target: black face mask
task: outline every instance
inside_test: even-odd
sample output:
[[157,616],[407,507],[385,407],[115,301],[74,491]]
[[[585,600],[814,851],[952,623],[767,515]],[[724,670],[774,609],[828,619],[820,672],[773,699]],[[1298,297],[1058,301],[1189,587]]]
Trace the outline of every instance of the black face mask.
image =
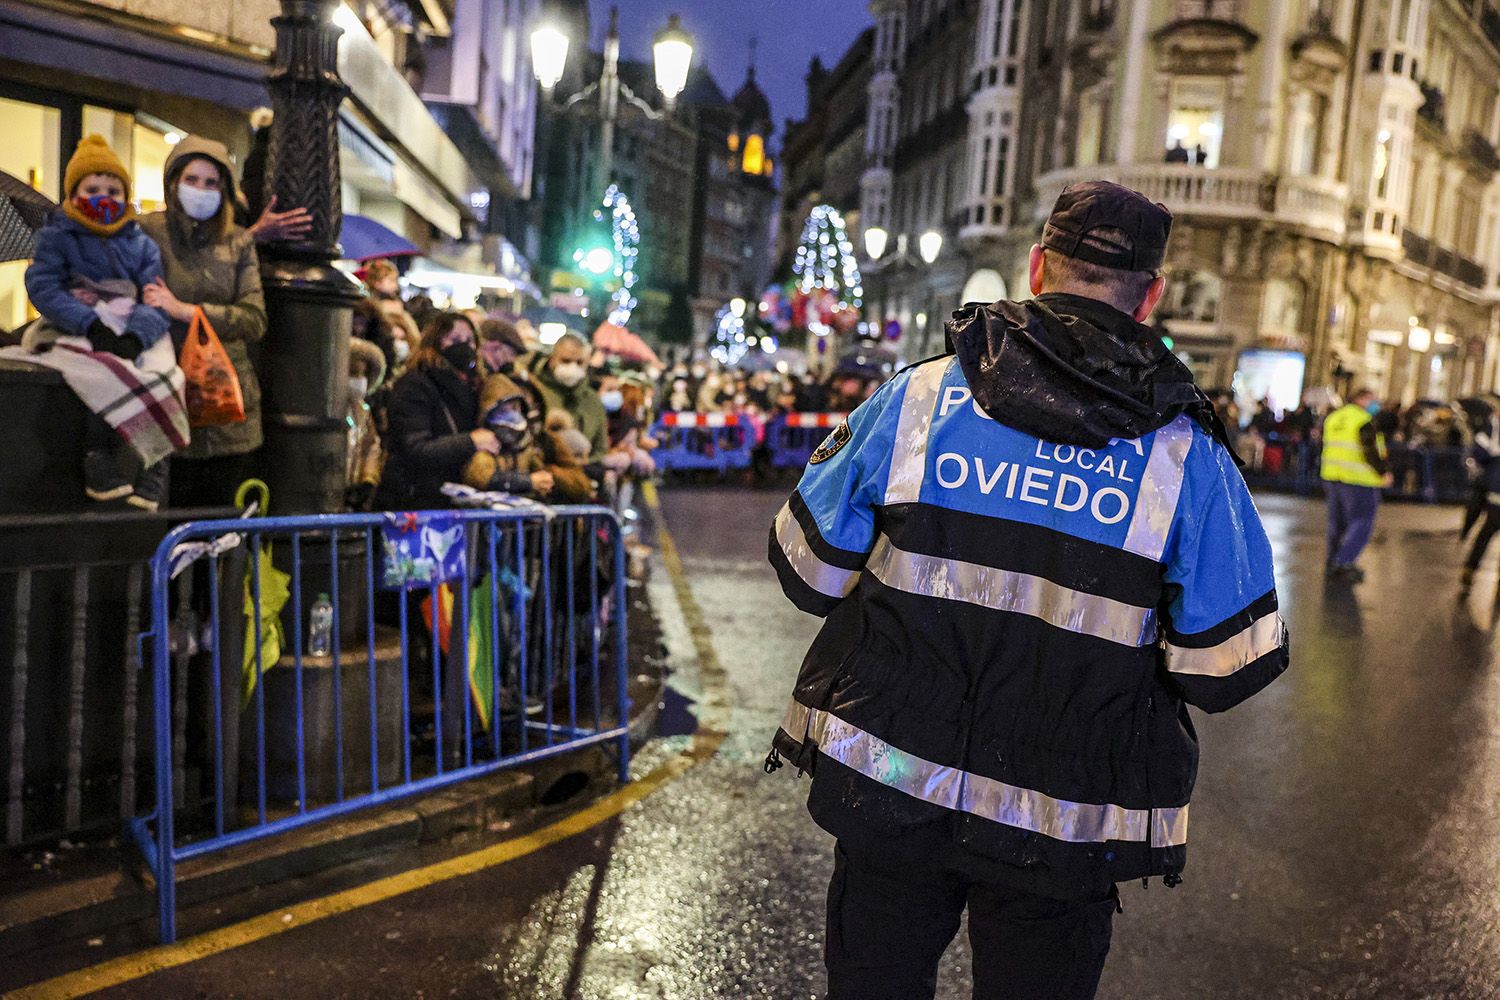
[[442,348],[439,353],[450,365],[466,376],[470,376],[474,371],[477,365],[477,355],[474,347],[466,342],[459,342]]

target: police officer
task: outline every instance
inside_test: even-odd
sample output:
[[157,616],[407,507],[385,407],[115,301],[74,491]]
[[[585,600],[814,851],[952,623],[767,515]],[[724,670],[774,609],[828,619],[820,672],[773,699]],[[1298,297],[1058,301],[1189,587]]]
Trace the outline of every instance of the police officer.
[[1321,473],[1328,504],[1327,565],[1330,577],[1353,581],[1363,580],[1365,575],[1355,562],[1371,537],[1382,490],[1394,482],[1388,468],[1385,442],[1372,420],[1381,408],[1374,392],[1368,389],[1357,390],[1347,404],[1330,413],[1324,422]]
[[1289,649],[1274,586],[1270,545],[1211,407],[1185,368],[1144,323],[1161,296],[1171,213],[1126,187],[1094,181],[1065,189],[1030,256],[1031,301],[965,305],[947,325],[954,353],[912,366],[881,388],[821,445],[771,530],[770,558],[791,601],[826,620],[807,655],[766,765],[812,773],[809,812],[837,841],[828,901],[825,954],[830,1000],[933,997],[939,959],[968,908],[976,998],[1092,998],[1104,965],[1120,881],[1158,876],[1175,886],[1184,867],[1198,748],[1187,705],[1220,712],[1253,695],[1286,669]]

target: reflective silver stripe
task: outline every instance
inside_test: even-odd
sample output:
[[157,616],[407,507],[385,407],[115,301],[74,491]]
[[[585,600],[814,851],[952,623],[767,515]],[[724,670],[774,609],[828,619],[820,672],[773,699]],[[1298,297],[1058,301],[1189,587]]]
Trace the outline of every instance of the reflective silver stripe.
[[852,591],[857,581],[860,570],[847,570],[833,566],[819,559],[811,549],[801,525],[788,504],[782,507],[775,520],[775,526],[777,541],[795,572],[812,589],[829,597],[842,598]]
[[884,502],[888,504],[916,502],[919,498],[925,473],[928,440],[941,383],[951,365],[956,363],[956,358],[937,359],[914,369],[909,376],[899,417]]
[[1179,501],[1186,458],[1194,437],[1189,418],[1184,413],[1156,432],[1123,548],[1157,562],[1161,560]]
[[1160,809],[1130,809],[1119,805],[1072,802],[956,768],[940,765],[903,751],[829,713],[808,708],[792,700],[781,727],[797,740],[812,739],[821,753],[877,782],[930,803],[1070,843],[1103,843],[1109,841],[1146,841],[1158,848],[1186,844],[1189,806]]
[[1230,675],[1257,659],[1277,649],[1283,642],[1285,627],[1279,612],[1271,612],[1255,621],[1246,629],[1217,645],[1205,648],[1189,648],[1166,643],[1166,665],[1171,672],[1222,677]]
[[885,585],[911,594],[961,601],[983,607],[1029,615],[1062,629],[1093,636],[1135,648],[1156,642],[1156,618],[1154,610],[1071,589],[1041,577],[966,562],[907,552],[894,546],[888,537],[881,535],[865,567]]

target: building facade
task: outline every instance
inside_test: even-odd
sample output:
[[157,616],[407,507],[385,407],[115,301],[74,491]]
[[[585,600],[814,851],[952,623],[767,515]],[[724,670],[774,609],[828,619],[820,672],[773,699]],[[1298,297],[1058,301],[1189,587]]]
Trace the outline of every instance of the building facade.
[[788,122],[783,145],[783,171],[777,244],[778,273],[790,275],[792,259],[811,209],[818,204],[830,204],[840,211],[851,231],[859,227],[861,202],[861,183],[867,160],[867,123],[875,28],[868,28],[855,41],[832,69],[826,69],[815,56],[806,76],[808,117],[798,122]]
[[[1133,187],[1170,207],[1176,217],[1161,327],[1204,385],[1236,385],[1243,395],[1293,406],[1304,386],[1370,384],[1388,399],[1450,398],[1496,387],[1500,358],[1500,158],[1500,6],[1489,0],[1301,0],[1273,5],[1224,0],[875,0],[877,67],[870,86],[871,143],[864,184],[864,224],[883,219],[893,246],[871,271],[872,313],[916,324],[919,313],[940,317],[967,298],[1025,297],[1025,255],[1058,193],[1072,181],[1102,177]],[[948,30],[963,23],[969,44],[957,101],[946,105],[942,63],[959,64]],[[909,246],[927,226],[944,235],[943,250],[931,266],[913,258]],[[893,132],[876,132],[893,107]]]

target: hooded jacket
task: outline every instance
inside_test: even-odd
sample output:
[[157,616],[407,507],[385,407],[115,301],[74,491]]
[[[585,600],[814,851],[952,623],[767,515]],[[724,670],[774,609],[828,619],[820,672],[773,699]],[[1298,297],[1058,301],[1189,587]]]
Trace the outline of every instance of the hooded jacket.
[[539,356],[532,362],[531,381],[541,392],[548,410],[558,409],[565,410],[572,415],[577,429],[589,438],[591,446],[589,461],[598,462],[609,449],[607,414],[597,392],[586,379],[573,387],[565,387],[556,380],[548,363],[548,356]]
[[954,353],[907,368],[862,405],[820,447],[771,529],[770,557],[787,595],[799,608],[827,619],[807,655],[766,766],[774,770],[782,755],[813,777],[808,806],[815,820],[835,836],[871,842],[923,829],[936,832],[983,878],[1047,896],[1098,898],[1115,881],[1161,874],[1174,884],[1185,864],[1189,805],[1199,750],[1187,706],[1223,711],[1262,689],[1288,665],[1288,647],[1274,587],[1270,546],[1240,474],[1191,378],[1149,330],[1107,305],[1071,296],[1047,295],[1031,302],[965,307],[948,326]]
[[[576,460],[553,441],[553,435],[536,421],[532,421],[530,442],[519,451],[496,456],[476,451],[465,465],[463,480],[466,485],[478,490],[499,490],[521,496],[532,495],[530,473],[545,470],[554,474],[554,488],[544,499],[556,503],[587,503],[593,499],[592,485]],[[533,406],[534,396],[506,374],[495,373],[486,377],[481,387],[478,417],[480,426],[486,426],[489,413],[503,402],[518,398]]]
[[[250,233],[229,223],[235,194],[232,165],[224,144],[190,135],[175,145],[164,167],[164,188],[170,193],[180,173],[194,156],[212,160],[228,180],[219,214],[200,222],[193,220],[175,204],[141,219],[141,228],[159,245],[165,284],[180,301],[200,305],[233,364],[242,391],[246,416],[242,422],[193,429],[191,443],[178,457],[194,460],[244,454],[262,445],[261,391],[250,351],[266,335],[267,319],[257,253]],[[186,334],[187,324],[173,323],[173,335],[179,344]]]

